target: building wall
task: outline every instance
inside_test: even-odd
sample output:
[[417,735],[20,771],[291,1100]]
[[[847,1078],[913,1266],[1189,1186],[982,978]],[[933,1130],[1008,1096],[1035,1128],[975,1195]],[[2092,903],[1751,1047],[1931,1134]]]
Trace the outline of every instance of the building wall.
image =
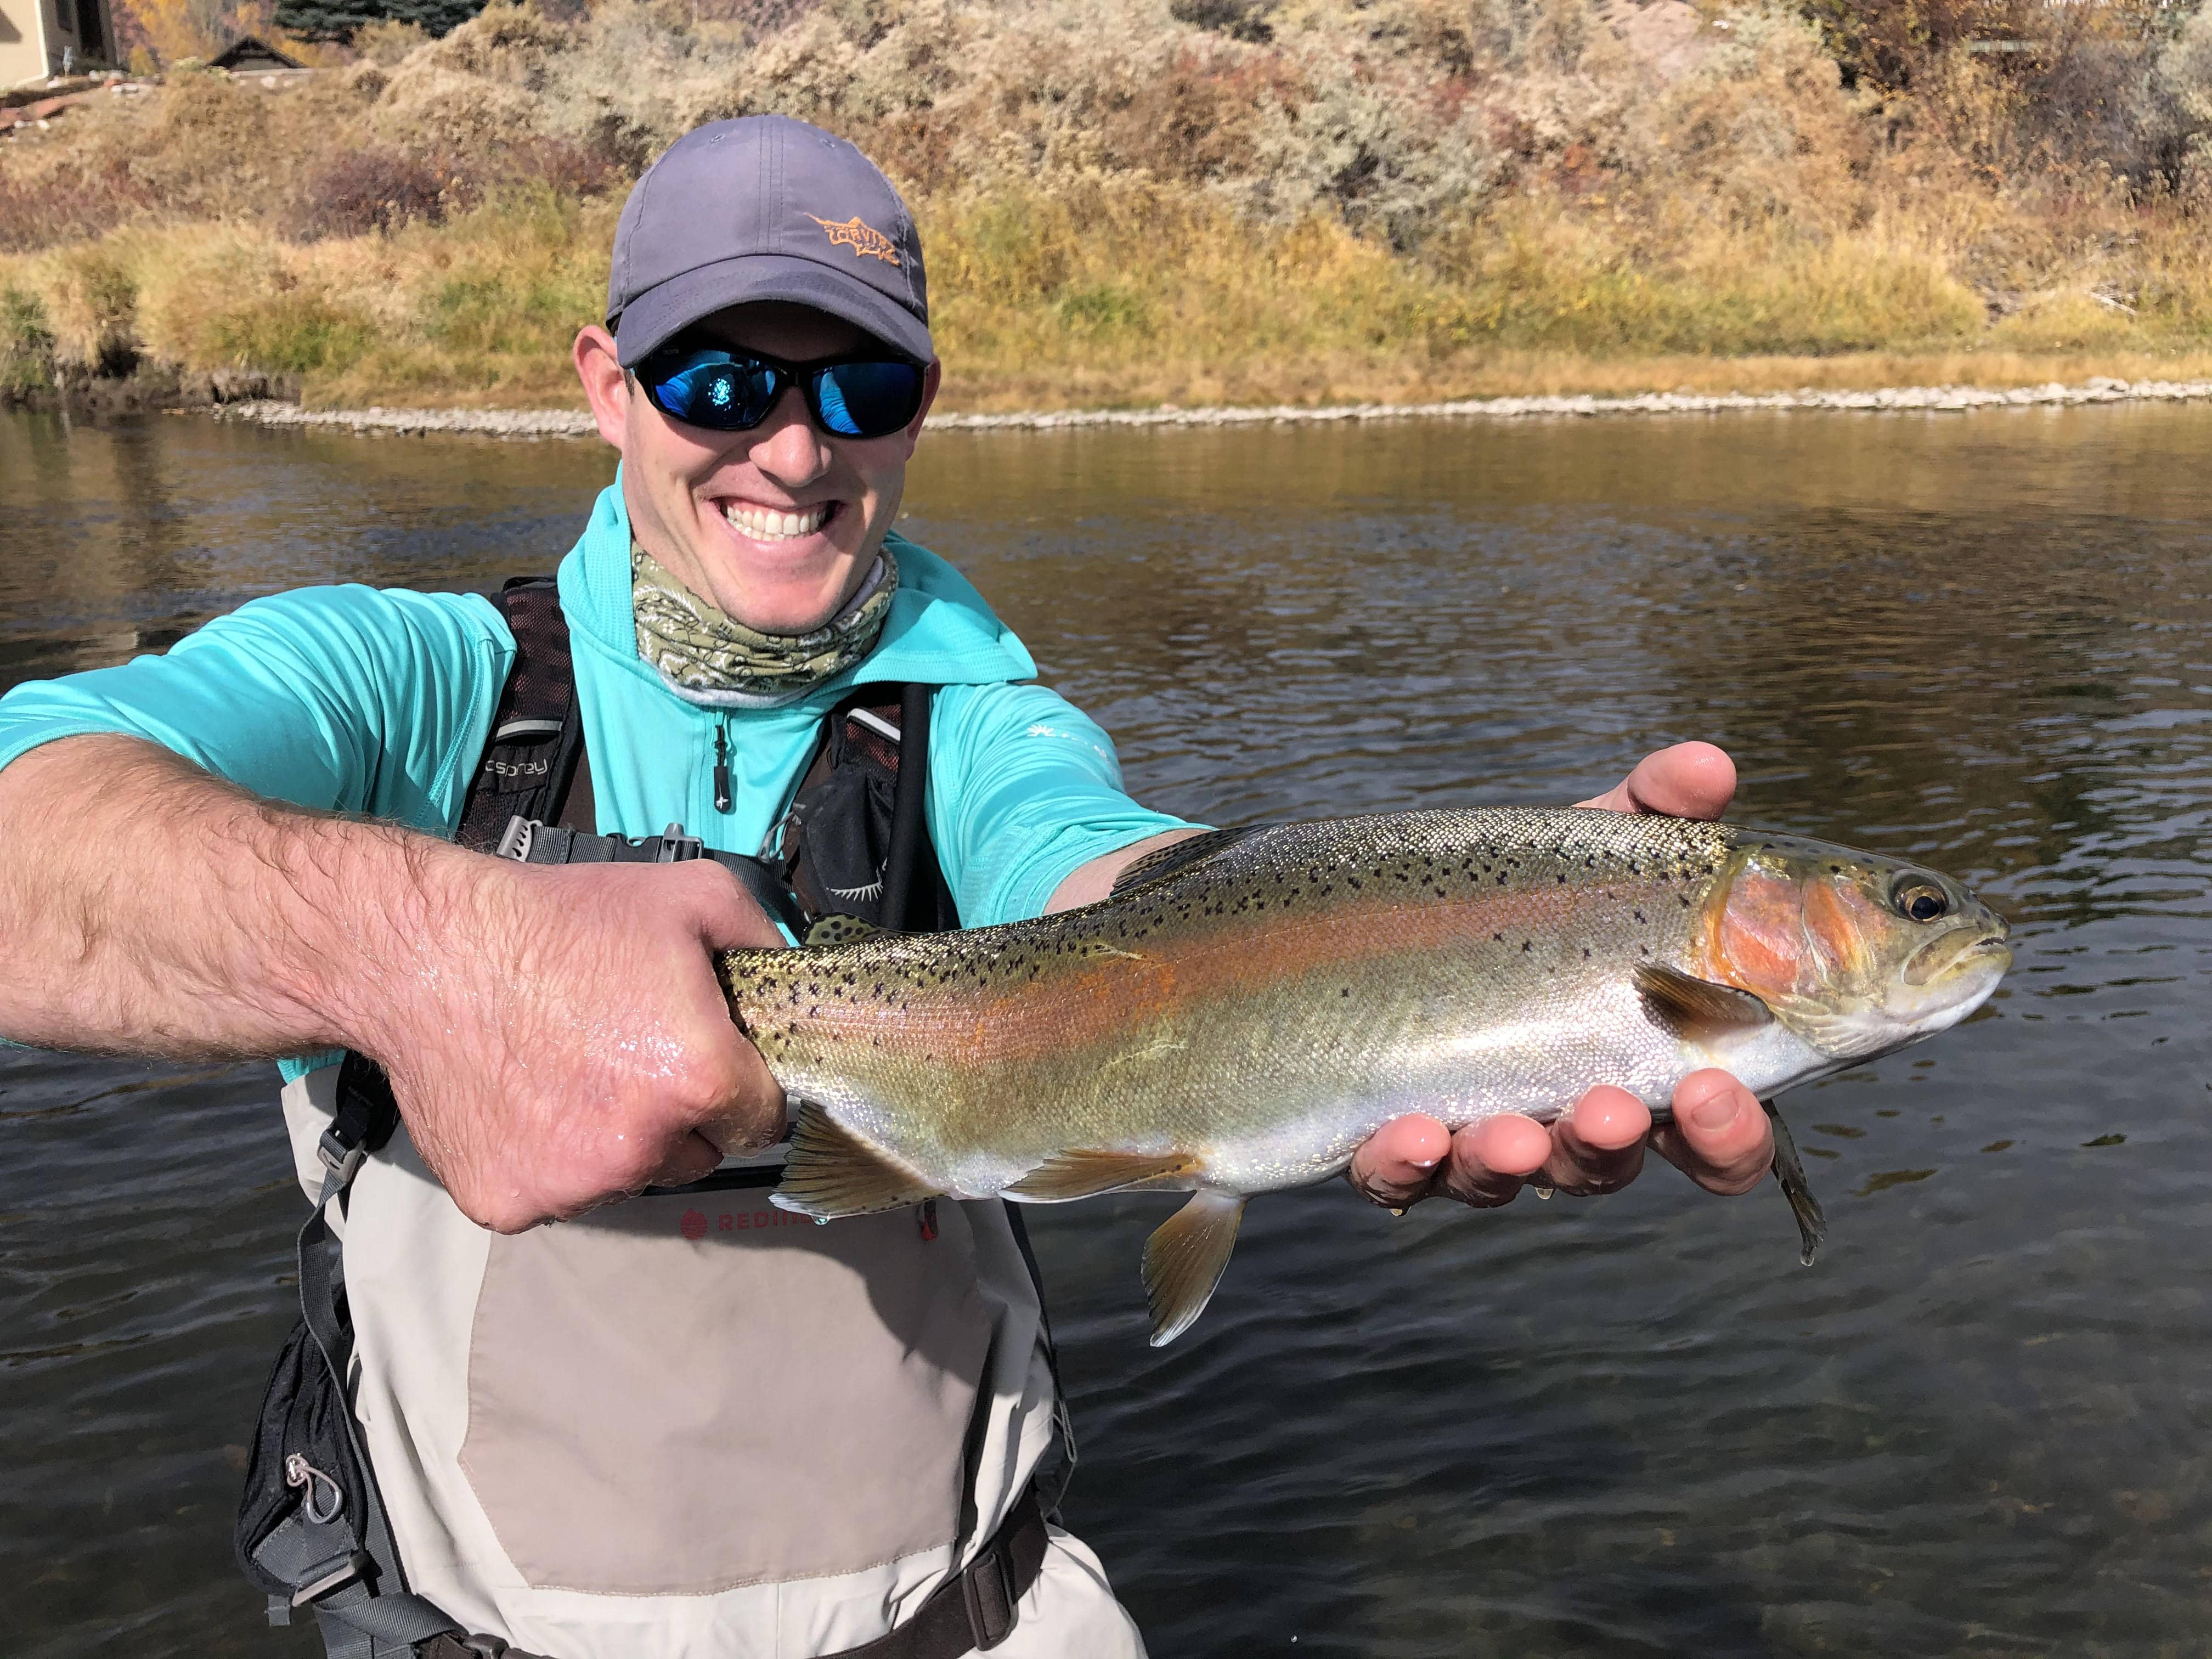
[[46,26],[53,0],[0,0],[0,89],[10,87],[50,74],[47,58]]

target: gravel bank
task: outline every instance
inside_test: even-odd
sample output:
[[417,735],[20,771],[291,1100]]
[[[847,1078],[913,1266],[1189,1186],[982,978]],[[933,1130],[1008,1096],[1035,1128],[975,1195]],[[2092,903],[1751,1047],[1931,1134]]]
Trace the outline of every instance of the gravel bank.
[[[1151,410],[938,416],[931,422],[935,429],[1003,430],[1115,427],[1203,427],[1419,418],[1498,419],[1626,415],[1707,414],[1743,410],[1843,410],[1961,412],[1982,409],[2212,399],[2212,380],[2130,382],[2099,376],[2081,386],[2047,385],[2005,390],[1951,386],[1712,395],[1653,393],[1622,398],[1584,396],[1503,398],[1426,404]],[[589,414],[560,410],[307,410],[287,402],[261,401],[225,404],[214,410],[218,418],[246,420],[270,426],[343,428],[358,434],[418,434],[436,432],[532,439],[590,435],[595,429]]]

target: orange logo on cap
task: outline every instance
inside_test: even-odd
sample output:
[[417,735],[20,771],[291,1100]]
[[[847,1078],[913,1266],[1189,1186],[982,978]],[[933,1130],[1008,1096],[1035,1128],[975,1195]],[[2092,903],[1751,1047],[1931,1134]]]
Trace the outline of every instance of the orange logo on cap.
[[866,224],[857,216],[842,223],[829,222],[810,213],[805,215],[825,229],[832,246],[843,246],[853,247],[857,257],[874,257],[897,267],[901,264],[893,241]]

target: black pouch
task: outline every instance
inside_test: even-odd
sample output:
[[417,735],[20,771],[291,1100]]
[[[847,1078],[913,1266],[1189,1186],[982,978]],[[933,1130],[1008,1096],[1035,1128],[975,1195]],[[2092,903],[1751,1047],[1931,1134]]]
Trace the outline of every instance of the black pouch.
[[779,873],[792,884],[809,920],[829,915],[849,915],[873,925],[881,925],[884,878],[890,856],[899,757],[897,744],[842,712],[830,722],[826,772],[805,784],[782,827],[783,859]]
[[362,1571],[359,1560],[368,1504],[367,1486],[355,1451],[349,1407],[313,1334],[303,1320],[294,1327],[271,1370],[251,1454],[234,1534],[237,1561],[247,1577],[273,1597],[292,1605]]

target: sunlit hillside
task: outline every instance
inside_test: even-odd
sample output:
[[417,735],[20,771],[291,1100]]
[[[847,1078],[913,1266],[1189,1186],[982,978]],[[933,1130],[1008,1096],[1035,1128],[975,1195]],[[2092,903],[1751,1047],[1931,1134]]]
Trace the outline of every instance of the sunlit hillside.
[[686,5],[609,0],[573,17],[501,4],[440,41],[387,27],[357,42],[356,61],[285,90],[177,70],[156,93],[100,100],[0,144],[0,374],[21,387],[141,359],[296,374],[312,402],[571,403],[566,342],[598,310],[621,192],[660,146],[699,120],[775,109],[854,137],[902,184],[923,226],[951,404],[970,409],[1446,396],[1472,392],[2020,380],[2203,371],[2212,354],[2212,16],[2148,5],[1941,8],[1815,0],[1813,9],[1583,0],[842,0],[778,7],[755,23],[696,21]]

